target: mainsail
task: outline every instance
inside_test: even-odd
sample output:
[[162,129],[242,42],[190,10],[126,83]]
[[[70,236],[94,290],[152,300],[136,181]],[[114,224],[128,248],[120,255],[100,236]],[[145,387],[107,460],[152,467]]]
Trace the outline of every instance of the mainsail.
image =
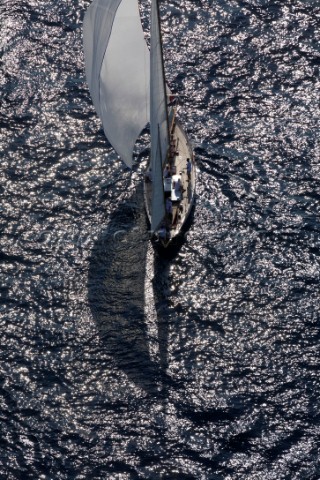
[[137,0],[94,0],[87,11],[84,20],[84,45],[86,76],[95,108],[102,122],[106,136],[113,147],[125,163],[130,167],[132,166],[132,152],[137,138],[144,126],[148,123],[150,115],[150,54],[144,38]]
[[169,136],[166,87],[164,73],[162,49],[158,4],[157,0],[152,0],[151,11],[150,40],[151,38],[150,53],[150,120],[151,142],[151,163],[153,183],[151,219],[151,231],[154,232],[159,226],[165,215],[165,210],[163,184],[163,168],[166,158],[169,145]]

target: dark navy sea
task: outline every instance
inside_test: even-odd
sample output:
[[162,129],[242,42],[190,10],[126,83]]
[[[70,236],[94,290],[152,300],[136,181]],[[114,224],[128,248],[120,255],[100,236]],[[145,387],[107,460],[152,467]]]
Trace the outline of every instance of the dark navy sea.
[[[132,172],[125,168],[104,136],[90,98],[85,78],[82,45],[82,21],[90,0],[0,0],[1,89],[0,112],[0,224],[1,303],[0,308],[0,478],[4,480],[320,480],[320,289],[320,107],[320,7],[319,0],[171,0],[161,3],[167,78],[172,89],[181,95],[180,117],[193,141],[197,159],[198,177],[196,207],[191,224],[175,254],[162,256],[149,241],[140,183],[148,154],[148,138],[146,133],[137,141],[136,162]],[[141,2],[142,21],[148,35],[149,1]]]

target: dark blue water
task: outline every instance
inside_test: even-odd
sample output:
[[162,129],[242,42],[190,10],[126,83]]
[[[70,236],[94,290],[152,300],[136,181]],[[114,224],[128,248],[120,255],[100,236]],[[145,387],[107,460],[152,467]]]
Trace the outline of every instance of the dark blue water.
[[[317,0],[235,0],[163,2],[161,6],[168,82],[182,97],[180,116],[193,140],[198,161],[197,203],[192,223],[175,255],[163,257],[149,243],[140,182],[148,153],[148,137],[143,135],[137,145],[137,163],[132,173],[125,169],[104,137],[85,83],[82,47],[82,20],[89,1],[2,0],[0,7],[1,84],[0,131],[1,158],[0,315],[0,479],[110,479],[283,480],[320,479],[319,280],[320,264],[319,51],[320,9]],[[148,28],[149,1],[140,5],[144,27]]]

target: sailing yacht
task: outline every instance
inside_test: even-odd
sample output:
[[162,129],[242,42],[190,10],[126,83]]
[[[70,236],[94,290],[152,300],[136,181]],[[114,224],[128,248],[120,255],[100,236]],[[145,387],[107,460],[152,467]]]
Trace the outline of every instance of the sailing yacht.
[[128,167],[132,167],[133,150],[136,140],[146,124],[150,122],[151,154],[144,181],[144,191],[146,210],[150,222],[151,234],[162,246],[167,247],[180,233],[192,208],[195,194],[195,161],[191,145],[177,117],[177,101],[173,97],[165,81],[158,0],[152,0],[151,5],[150,32],[150,51],[146,43],[140,17],[138,0],[94,0],[86,12],[84,20],[84,47],[86,76],[94,106],[102,122],[105,134],[114,149]]

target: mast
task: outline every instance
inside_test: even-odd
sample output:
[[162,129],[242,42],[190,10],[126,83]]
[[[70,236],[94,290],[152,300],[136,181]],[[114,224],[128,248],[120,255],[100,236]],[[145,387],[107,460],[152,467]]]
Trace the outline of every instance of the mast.
[[151,230],[154,232],[159,226],[165,215],[165,208],[163,182],[163,167],[167,157],[167,153],[169,146],[169,128],[167,102],[166,86],[164,72],[162,44],[158,0],[152,0],[151,9],[150,36],[150,119],[151,145],[151,164],[153,180],[153,186],[151,216]]
[[[169,123],[169,119],[167,103],[167,86],[165,76],[164,62],[163,47],[162,34],[161,29],[160,16],[159,1],[155,0],[155,6],[157,13],[158,29],[159,33],[159,37],[161,56],[160,54],[161,62],[161,69],[162,75],[163,90],[165,93],[165,107],[166,117],[167,129],[168,139],[170,136]],[[166,151],[165,154],[167,153]]]

